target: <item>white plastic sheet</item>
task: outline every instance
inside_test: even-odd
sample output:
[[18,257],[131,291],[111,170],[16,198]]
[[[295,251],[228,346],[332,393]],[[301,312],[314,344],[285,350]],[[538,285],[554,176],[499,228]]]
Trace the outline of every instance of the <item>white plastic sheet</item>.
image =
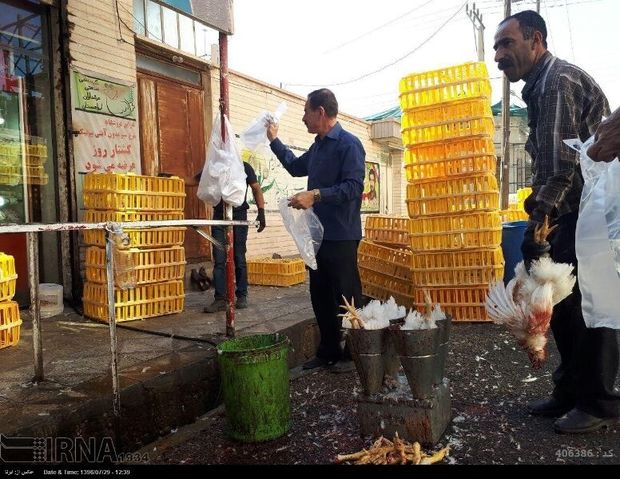
[[218,204],[222,199],[227,203],[237,207],[244,203],[247,186],[245,170],[235,140],[235,134],[226,116],[225,123],[226,139],[222,143],[221,130],[221,121],[219,113],[214,119],[212,132],[207,151],[207,155],[197,192],[198,198],[214,206]]
[[255,151],[260,147],[268,144],[268,139],[266,133],[267,129],[266,125],[267,121],[275,121],[277,124],[287,108],[286,102],[281,102],[274,113],[263,111],[250,125],[247,129],[242,132],[240,136],[241,140],[247,149],[251,151]]
[[620,302],[617,298],[620,294],[620,163],[616,160],[610,163],[592,161],[587,154],[587,150],[593,141],[592,137],[580,148],[580,164],[584,180],[584,184],[576,233],[576,251],[579,264],[578,271],[579,283],[582,296],[582,308],[586,326],[590,328],[605,327],[620,329]]
[[289,207],[287,198],[282,198],[278,200],[278,206],[283,219],[284,225],[293,238],[304,261],[311,269],[316,270],[317,266],[316,256],[322,242],[324,230],[322,225],[318,217],[311,208],[303,210]]

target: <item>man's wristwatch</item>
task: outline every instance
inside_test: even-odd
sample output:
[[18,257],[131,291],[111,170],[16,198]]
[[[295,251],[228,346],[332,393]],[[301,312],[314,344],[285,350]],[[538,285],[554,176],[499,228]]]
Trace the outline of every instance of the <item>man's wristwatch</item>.
[[314,201],[315,202],[320,202],[321,198],[321,194],[319,189],[314,189],[312,190]]

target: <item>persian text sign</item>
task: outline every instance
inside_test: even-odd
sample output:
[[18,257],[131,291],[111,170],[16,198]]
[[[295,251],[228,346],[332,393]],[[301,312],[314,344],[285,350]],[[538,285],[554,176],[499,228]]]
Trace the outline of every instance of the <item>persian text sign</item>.
[[[73,71],[74,79],[73,100],[74,108],[73,112],[74,154],[78,171],[84,173],[95,172],[140,173],[140,160],[138,123],[135,119],[135,109],[131,100],[134,96],[135,86],[127,86],[105,80],[101,80]],[[119,88],[117,96],[106,86],[115,85],[121,86],[129,91],[124,93]],[[100,89],[89,87],[98,84],[91,81],[79,81],[84,78],[99,81]],[[127,105],[131,112],[122,109],[121,104]],[[106,91],[108,96],[100,95],[99,91]],[[123,110],[126,115],[122,118]]]
[[89,76],[74,70],[73,72],[76,97],[75,109],[92,113],[96,113],[135,120],[136,109],[135,96],[135,85],[126,85]]

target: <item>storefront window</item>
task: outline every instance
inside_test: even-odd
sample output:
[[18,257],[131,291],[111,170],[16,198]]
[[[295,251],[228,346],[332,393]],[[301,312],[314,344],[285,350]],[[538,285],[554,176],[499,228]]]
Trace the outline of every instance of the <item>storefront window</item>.
[[56,220],[54,168],[52,149],[50,77],[47,38],[47,26],[41,14],[0,2],[0,223],[20,223]]
[[[41,222],[52,223],[58,221],[55,176],[56,167],[53,148],[52,95],[50,73],[48,20],[44,7],[28,2],[0,1],[0,223],[24,223]],[[46,256],[43,271],[48,260],[53,265],[57,251],[56,235],[45,234],[40,237]],[[9,252],[16,256],[16,261],[23,261],[21,247],[16,246],[15,242],[20,242],[24,235],[18,235],[20,240],[10,240],[8,235],[0,235],[0,251]],[[48,243],[56,245],[49,250]]]

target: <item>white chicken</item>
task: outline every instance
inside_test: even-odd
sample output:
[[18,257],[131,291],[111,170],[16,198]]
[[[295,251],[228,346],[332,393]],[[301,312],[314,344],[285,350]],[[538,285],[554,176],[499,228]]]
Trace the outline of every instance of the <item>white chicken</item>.
[[[546,347],[549,327],[554,306],[571,294],[576,278],[572,273],[573,264],[555,263],[546,255],[532,262],[529,275],[522,260],[515,269],[515,277],[505,286],[500,280],[491,286],[487,296],[486,311],[495,324],[504,324],[516,338],[519,344],[527,353],[534,369],[540,368],[546,359]],[[539,244],[545,241],[548,234],[551,230],[546,222],[535,231],[535,239]]]

